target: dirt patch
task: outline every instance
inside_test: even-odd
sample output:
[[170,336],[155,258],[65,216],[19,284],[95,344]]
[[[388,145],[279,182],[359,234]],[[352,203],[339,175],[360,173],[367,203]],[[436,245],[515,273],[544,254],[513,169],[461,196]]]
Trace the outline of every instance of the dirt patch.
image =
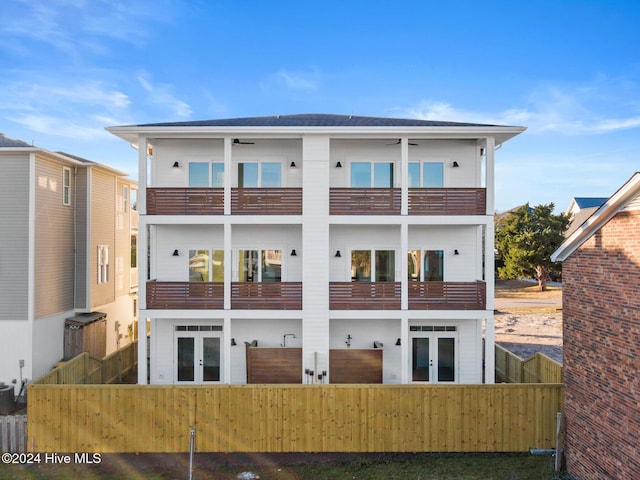
[[[560,288],[552,287],[548,292],[538,292],[535,285],[526,282],[516,281],[496,281],[496,305],[500,305],[495,315],[495,339],[496,343],[524,359],[538,352],[542,353],[561,363],[562,359],[562,317],[561,300],[562,292]],[[524,308],[522,300],[531,300]]]

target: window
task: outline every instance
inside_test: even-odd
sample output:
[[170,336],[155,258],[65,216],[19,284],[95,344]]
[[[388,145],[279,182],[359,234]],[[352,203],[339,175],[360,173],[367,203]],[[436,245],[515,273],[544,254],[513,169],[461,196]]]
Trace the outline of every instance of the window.
[[351,253],[351,273],[352,281],[371,282],[372,280],[378,282],[390,282],[395,281],[395,250],[353,250]]
[[239,250],[238,255],[238,280],[241,282],[282,282],[282,250]]
[[394,186],[394,164],[389,162],[351,162],[351,188],[368,188],[372,187],[379,188],[389,188]]
[[131,189],[130,206],[131,211],[137,211],[137,196],[138,192],[137,189]]
[[71,205],[71,171],[68,167],[63,167],[63,205]]
[[418,188],[422,187],[427,188],[442,188],[444,185],[444,164],[441,162],[410,162],[408,166],[409,170],[409,188]]
[[131,268],[137,268],[137,236],[135,235],[131,235]]
[[208,163],[210,162],[189,162],[189,187],[202,187],[206,188],[211,187],[224,187],[224,163],[218,162]]
[[408,253],[408,277],[409,281],[443,281],[443,268],[444,250],[410,250]]
[[189,282],[220,282],[224,281],[224,250],[193,249],[195,250],[189,250]]
[[107,283],[109,280],[109,247],[105,245],[99,245],[97,248],[97,284]]
[[129,205],[129,196],[128,194],[129,190],[128,186],[123,186],[123,211],[126,213],[128,211]]
[[238,164],[238,186],[241,188],[276,188],[282,186],[281,177],[281,162],[243,162]]

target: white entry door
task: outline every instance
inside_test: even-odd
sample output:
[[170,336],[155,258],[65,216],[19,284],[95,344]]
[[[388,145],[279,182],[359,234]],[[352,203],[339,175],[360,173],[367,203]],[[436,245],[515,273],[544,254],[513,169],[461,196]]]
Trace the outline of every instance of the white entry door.
[[175,383],[220,383],[222,372],[221,332],[207,331],[175,331]]
[[[411,335],[411,368],[412,382],[421,383],[457,383],[457,361],[456,352],[457,334],[454,327],[421,327],[410,327]],[[442,328],[451,330],[433,331]]]

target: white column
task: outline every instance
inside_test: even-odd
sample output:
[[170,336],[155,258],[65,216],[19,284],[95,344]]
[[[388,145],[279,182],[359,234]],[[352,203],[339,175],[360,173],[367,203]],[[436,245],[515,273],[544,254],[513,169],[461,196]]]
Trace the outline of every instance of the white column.
[[147,173],[147,167],[148,163],[147,154],[148,143],[146,137],[139,137],[138,146],[138,210],[139,216],[137,262],[138,270],[138,384],[147,384],[147,347],[146,284],[148,276],[148,271],[147,252],[149,239],[147,233],[146,196],[148,182]]
[[224,296],[224,310],[231,310],[231,292],[232,270],[232,228],[230,223],[225,222],[224,227],[224,284],[223,288]]
[[493,312],[487,312],[487,316],[485,320],[485,383],[490,384],[495,383],[495,326]]
[[486,162],[485,166],[486,174],[486,211],[487,215],[493,215],[495,210],[495,139],[489,136],[486,140]]
[[224,201],[224,215],[231,215],[231,191],[232,179],[234,178],[234,174],[232,171],[232,139],[229,137],[225,137],[224,140]]
[[400,334],[401,342],[401,384],[408,384],[410,380],[409,352],[411,347],[409,340],[409,325],[408,318],[404,314],[401,320],[401,336]]
[[407,259],[408,245],[408,226],[407,222],[403,221],[400,227],[400,250],[399,257],[400,267],[401,299],[401,310],[405,311],[408,310],[408,263]]
[[233,337],[233,333],[231,329],[231,318],[226,314],[223,320],[223,332],[222,341],[226,343],[222,349],[223,355],[223,374],[222,379],[223,383],[230,384],[231,382],[231,338]]
[[[303,137],[302,181],[303,197],[302,242],[301,256],[302,261],[303,302],[302,323],[303,370],[307,368],[316,371],[327,371],[330,378],[328,361],[329,349],[329,265],[333,259],[329,253],[329,198],[330,176],[330,137],[322,135]],[[300,378],[304,378],[303,371]]]
[[409,159],[408,138],[404,137],[401,140],[401,155],[400,176],[401,198],[401,215],[408,215],[408,163]]

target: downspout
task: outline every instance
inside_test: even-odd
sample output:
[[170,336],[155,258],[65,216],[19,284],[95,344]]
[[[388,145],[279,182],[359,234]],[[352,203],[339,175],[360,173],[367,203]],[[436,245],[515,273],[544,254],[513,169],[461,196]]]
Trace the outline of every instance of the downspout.
[[74,278],[73,285],[73,309],[75,313],[77,305],[77,283],[78,279],[77,270],[77,166],[75,166],[74,169],[73,197],[73,245],[74,249],[73,256],[73,274]]

